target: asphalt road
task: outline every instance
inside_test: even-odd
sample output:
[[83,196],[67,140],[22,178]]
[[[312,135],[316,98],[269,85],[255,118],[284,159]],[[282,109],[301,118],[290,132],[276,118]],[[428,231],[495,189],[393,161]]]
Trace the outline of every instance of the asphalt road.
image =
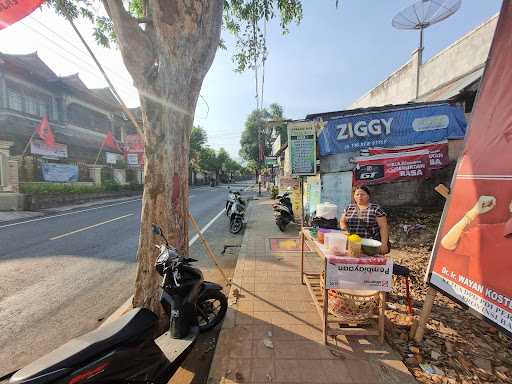
[[[91,330],[125,301],[132,293],[135,268],[135,257],[139,231],[141,202],[139,198],[62,212],[55,215],[15,222],[0,224],[0,377],[28,363],[72,338]],[[209,225],[206,234],[228,229],[217,227],[223,215],[218,216],[224,206],[227,193],[225,186],[215,188],[205,187],[189,190],[190,210],[201,228]],[[189,238],[193,239],[192,229]]]

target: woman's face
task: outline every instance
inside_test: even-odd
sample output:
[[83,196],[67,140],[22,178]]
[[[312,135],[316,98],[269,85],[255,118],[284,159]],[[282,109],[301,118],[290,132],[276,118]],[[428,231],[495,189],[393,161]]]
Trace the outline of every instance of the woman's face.
[[355,202],[359,205],[367,205],[369,202],[369,196],[365,191],[361,189],[357,189],[354,193],[354,198]]

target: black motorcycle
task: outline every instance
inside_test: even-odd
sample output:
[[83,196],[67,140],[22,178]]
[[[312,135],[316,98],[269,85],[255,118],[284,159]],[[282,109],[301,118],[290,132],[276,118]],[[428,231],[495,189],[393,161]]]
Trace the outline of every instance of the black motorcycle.
[[165,245],[158,246],[160,253],[155,264],[156,271],[164,278],[161,285],[161,302],[170,319],[169,331],[154,340],[154,336],[157,331],[158,319],[154,313],[144,308],[135,308],[120,318],[93,331],[72,340],[16,372],[9,379],[9,384],[36,384],[59,383],[75,384],[84,383],[124,383],[165,384],[172,377],[192,348],[199,332],[211,329],[221,321],[227,311],[227,299],[221,291],[222,287],[214,283],[204,281],[201,271],[191,266],[196,260],[180,256],[174,248],[169,246],[159,226],[153,225],[153,233],[165,239]]
[[238,192],[233,192],[235,193],[231,193],[226,204],[227,215],[230,221],[230,233],[236,234],[240,232],[246,222],[245,216],[245,212],[247,203],[243,200]]
[[278,203],[273,205],[274,215],[275,222],[278,227],[280,231],[284,232],[287,226],[290,222],[294,221],[294,215],[290,196],[290,192],[286,192],[282,195],[277,195]]

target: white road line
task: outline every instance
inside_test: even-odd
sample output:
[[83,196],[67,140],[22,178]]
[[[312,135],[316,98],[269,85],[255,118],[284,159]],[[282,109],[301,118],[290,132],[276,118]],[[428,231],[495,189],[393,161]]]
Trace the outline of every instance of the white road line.
[[64,216],[77,214],[79,213],[96,210],[104,208],[140,201],[143,199],[137,199],[106,205],[103,205],[99,207],[91,208],[60,214],[33,219],[15,223],[3,225],[0,226],[0,229],[8,227],[15,226],[28,223],[51,219]]
[[74,234],[93,228],[109,223],[115,221],[134,215],[135,214],[131,213],[126,215],[125,215],[105,221],[89,226],[70,232],[54,237],[53,237],[48,240],[55,240]]
[[[208,223],[200,230],[201,234],[202,234],[225,212],[225,208],[224,208]],[[189,240],[189,247],[193,245],[195,241],[199,238],[199,235],[197,233],[193,238]]]

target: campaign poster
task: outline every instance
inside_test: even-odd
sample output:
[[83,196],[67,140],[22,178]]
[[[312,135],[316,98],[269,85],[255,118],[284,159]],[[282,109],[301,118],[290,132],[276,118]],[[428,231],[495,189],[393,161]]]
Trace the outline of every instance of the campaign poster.
[[356,166],[354,170],[354,185],[371,185],[403,181],[407,181],[429,177],[431,176],[431,169],[428,149],[419,151],[384,154],[380,155],[360,157],[355,157]]
[[467,137],[463,154],[453,178],[451,191],[438,232],[426,278],[430,285],[470,308],[475,313],[491,322],[506,332],[512,335],[512,118],[512,70],[512,1],[503,1],[502,8]]

